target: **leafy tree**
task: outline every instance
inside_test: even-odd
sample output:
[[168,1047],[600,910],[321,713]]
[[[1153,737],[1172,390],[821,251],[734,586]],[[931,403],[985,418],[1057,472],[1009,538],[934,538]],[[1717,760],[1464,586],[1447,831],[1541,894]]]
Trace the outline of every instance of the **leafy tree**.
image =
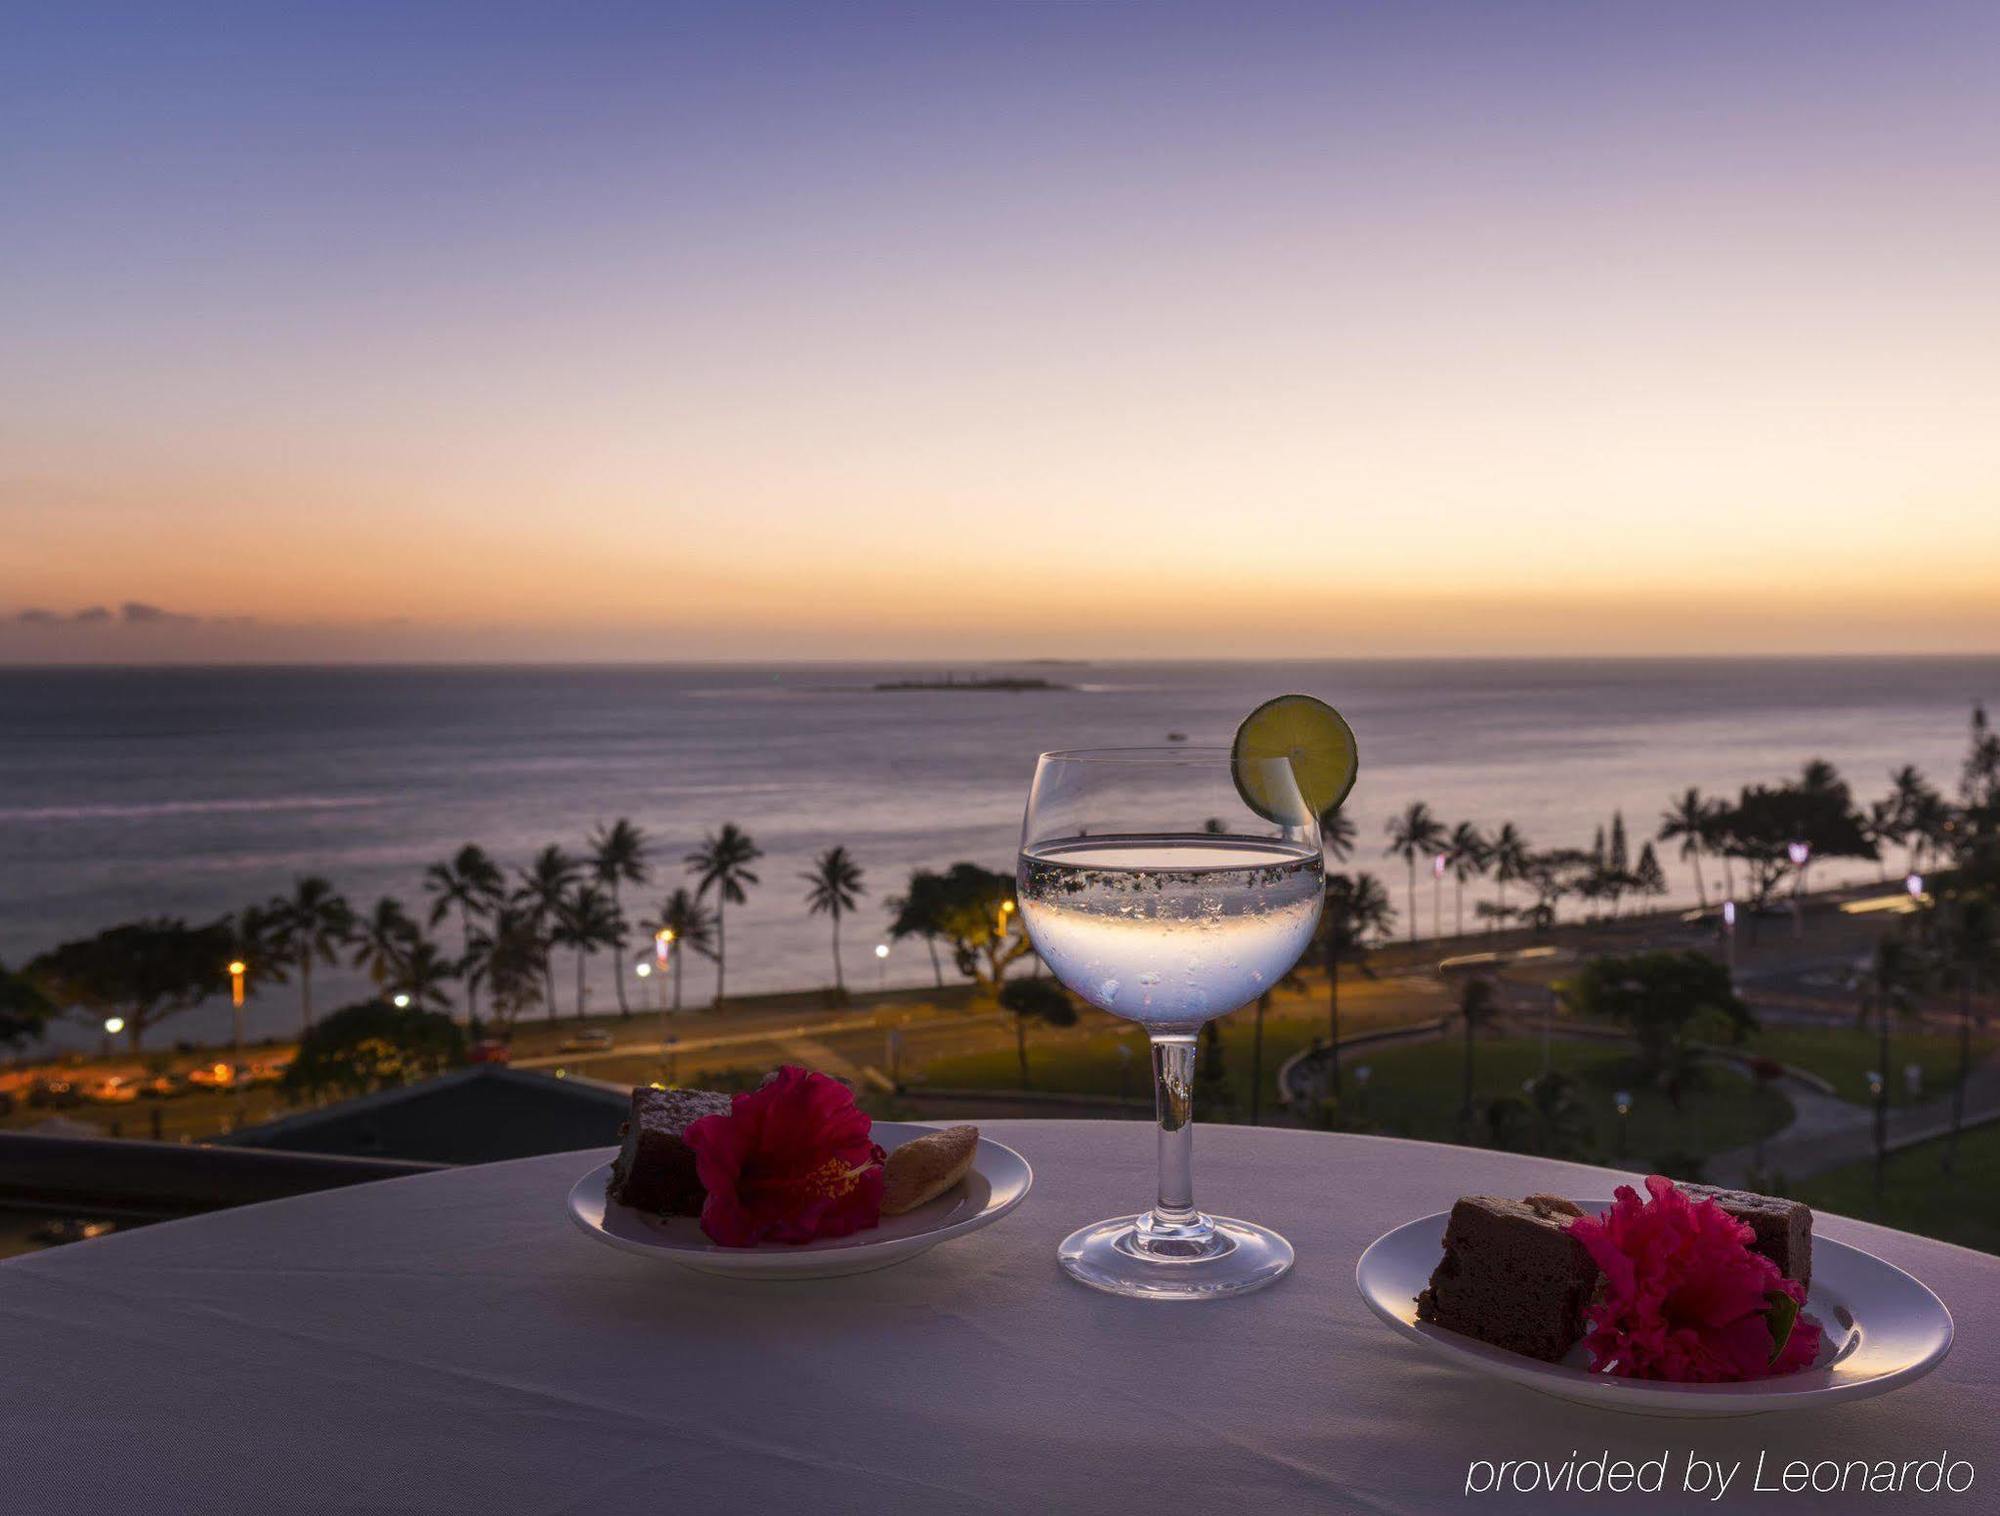
[[1326,877],[1323,908],[1317,930],[1322,961],[1328,980],[1328,1094],[1337,1099],[1340,1094],[1341,1070],[1340,1055],[1339,980],[1342,963],[1352,963],[1372,977],[1366,958],[1371,945],[1390,931],[1394,913],[1385,889],[1377,879],[1366,873],[1337,873]]
[[49,1001],[33,981],[23,975],[11,973],[0,963],[0,1047],[19,1047],[41,1036],[48,1021],[57,1014],[57,1007]]
[[24,972],[42,998],[60,1007],[83,1009],[93,1020],[121,1015],[134,1052],[140,1050],[146,1030],[201,1003],[229,986],[226,966],[235,938],[227,919],[192,929],[179,919],[140,920],[108,929],[93,937],[65,943],[31,961]]
[[810,915],[827,915],[831,922],[836,994],[844,996],[844,978],[840,953],[839,930],[842,917],[854,909],[860,895],[866,893],[862,870],[844,846],[835,845],[816,858],[812,869],[801,874],[801,879],[809,885],[805,897]]
[[401,958],[419,937],[419,929],[398,900],[386,896],[379,899],[372,910],[354,924],[351,939],[357,947],[352,962],[367,971],[370,981],[378,990],[389,983]]
[[272,946],[299,972],[302,1029],[309,1031],[313,1023],[312,973],[315,962],[335,965],[339,949],[349,941],[354,927],[354,915],[348,903],[323,876],[304,876],[295,880],[291,895],[275,897],[265,911]]
[[1571,1005],[1586,1017],[1622,1024],[1638,1044],[1641,1068],[1677,1101],[1693,1058],[1695,1041],[1724,1037],[1737,1041],[1758,1025],[1749,1007],[1736,995],[1727,967],[1704,954],[1692,951],[1655,951],[1626,956],[1607,956],[1594,959],[1559,989]]
[[1460,1117],[1461,1129],[1469,1135],[1473,1119],[1475,1078],[1475,1038],[1477,1030],[1491,1021],[1498,1012],[1495,985],[1489,977],[1475,976],[1465,980],[1460,989],[1459,1012],[1463,1027],[1463,1087]]
[[1534,902],[1525,913],[1530,926],[1538,932],[1546,931],[1556,922],[1560,902],[1564,895],[1587,889],[1600,870],[1593,853],[1573,848],[1557,848],[1531,853],[1526,860],[1522,879],[1534,894]]
[[1077,1023],[1077,1012],[1069,996],[1053,980],[1031,979],[1008,983],[999,990],[999,1004],[1014,1017],[1021,1084],[1023,1089],[1031,1088],[1026,1036],[1028,1024],[1032,1021],[1053,1027],[1068,1027]]
[[576,955],[576,1018],[583,1019],[586,1007],[586,977],[588,960],[600,947],[616,947],[620,939],[619,921],[608,893],[594,884],[583,884],[562,898],[553,917],[549,933],[551,945],[572,948]]
[[749,866],[762,856],[762,850],[735,823],[725,823],[718,831],[709,835],[701,847],[687,854],[684,861],[697,880],[697,899],[705,899],[712,889],[716,896],[714,959],[717,965],[715,1004],[719,1007],[724,1001],[726,961],[725,904],[745,902],[747,887],[757,885],[761,880]]
[[620,970],[614,977],[616,997],[621,1016],[630,1016],[623,953],[629,937],[620,887],[626,883],[641,885],[649,878],[649,841],[644,831],[628,819],[619,818],[607,826],[599,825],[588,841],[589,864],[596,883],[608,892],[616,927],[614,947],[620,959]]
[[[469,843],[460,847],[450,859],[431,864],[423,875],[423,888],[432,898],[428,924],[435,929],[446,915],[456,911],[461,931],[461,958],[469,957],[473,950],[473,920],[489,916],[498,910],[505,896],[505,880],[501,868],[481,847]],[[477,992],[469,975],[467,979],[467,1020],[471,1026],[478,1021]]]
[[1706,910],[1706,892],[1700,865],[1705,839],[1709,832],[1709,803],[1696,788],[1690,787],[1680,796],[1675,798],[1662,814],[1656,840],[1663,842],[1680,841],[1679,857],[1691,864],[1699,905]]
[[1642,845],[1637,864],[1632,874],[1635,889],[1642,896],[1651,899],[1665,895],[1668,890],[1667,881],[1652,841],[1647,841]]
[[1425,802],[1412,802],[1401,815],[1391,819],[1387,827],[1390,842],[1383,855],[1403,858],[1408,871],[1409,941],[1415,942],[1416,912],[1414,897],[1417,859],[1438,852],[1445,841],[1445,828]]
[[1743,787],[1736,805],[1719,819],[1725,854],[1744,863],[1748,869],[1752,910],[1761,911],[1792,867],[1789,850],[1794,842],[1805,842],[1818,858],[1845,857],[1873,859],[1876,855],[1856,813],[1846,785],[1836,780],[1829,784],[1822,782]]
[[448,1015],[418,1007],[397,1008],[385,1001],[374,1000],[346,1007],[329,1015],[306,1034],[281,1083],[286,1094],[296,1100],[328,1096],[351,1097],[433,1076],[466,1061],[466,1041],[463,1031]]
[[918,869],[911,873],[905,893],[890,898],[884,903],[893,916],[888,931],[891,940],[901,941],[911,937],[921,938],[927,946],[937,988],[943,988],[942,970],[937,948],[938,939],[945,934],[941,919],[946,894],[942,876],[929,870]]
[[[512,897],[514,903],[526,909],[536,935],[546,944],[552,940],[556,921],[580,875],[582,866],[557,844],[551,843],[541,849],[520,876]],[[542,953],[543,1001],[551,1018],[556,1014],[552,954]]]
[[998,990],[1010,965],[1032,951],[1032,944],[1017,919],[1014,876],[985,869],[971,862],[954,863],[939,880],[937,919],[939,932],[950,945],[959,971],[987,991]]

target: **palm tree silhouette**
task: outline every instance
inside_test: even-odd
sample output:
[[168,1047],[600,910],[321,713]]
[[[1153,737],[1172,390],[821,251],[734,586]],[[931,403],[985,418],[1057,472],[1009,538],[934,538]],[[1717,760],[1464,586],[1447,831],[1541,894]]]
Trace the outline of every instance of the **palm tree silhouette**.
[[726,947],[725,904],[746,901],[745,887],[759,884],[759,876],[748,867],[763,854],[751,837],[732,822],[706,837],[702,846],[686,855],[684,862],[697,881],[697,898],[705,898],[712,888],[716,892],[715,957],[718,970],[714,1005],[721,1006],[725,998]]
[[1491,862],[1491,845],[1476,825],[1470,822],[1460,822],[1451,832],[1446,849],[1455,885],[1455,935],[1463,936],[1463,888],[1467,879],[1484,876]]
[[441,953],[435,942],[420,937],[408,943],[394,964],[387,986],[393,990],[409,996],[413,1008],[450,1011],[450,998],[445,987],[460,974],[457,965]]
[[1442,846],[1445,828],[1423,801],[1410,802],[1405,812],[1388,823],[1389,844],[1383,855],[1400,857],[1405,861],[1408,871],[1409,941],[1415,942],[1416,909],[1414,901],[1416,861],[1418,857],[1434,853]]
[[1889,795],[1874,800],[1862,820],[1862,829],[1865,839],[1876,849],[1878,865],[1878,878],[1887,881],[1887,850],[1890,845],[1902,845],[1907,834],[1900,822],[1896,797]]
[[622,883],[643,884],[649,875],[647,860],[650,844],[643,830],[626,818],[619,818],[608,826],[600,825],[588,840],[591,869],[596,882],[607,889],[616,921],[616,942],[612,945],[620,952],[619,972],[614,975],[617,1001],[621,1017],[629,1016],[623,958],[627,934],[620,889]]
[[[461,929],[462,957],[471,955],[474,918],[486,916],[498,907],[505,893],[505,878],[499,865],[478,845],[467,843],[449,859],[429,865],[423,877],[423,889],[433,898],[428,923],[434,929],[449,912],[456,911]],[[467,977],[467,1024],[477,1026],[476,983]]]
[[885,906],[893,914],[888,934],[892,940],[900,941],[911,936],[921,937],[925,941],[933,968],[936,987],[943,989],[942,971],[936,943],[944,931],[943,915],[947,905],[944,879],[929,869],[912,870],[905,893],[885,900]]
[[495,1015],[510,1030],[521,1010],[541,996],[546,973],[549,946],[538,930],[532,911],[525,906],[502,904],[473,930],[460,968],[468,987],[468,997],[482,984],[489,990]]
[[380,989],[393,977],[400,958],[419,935],[418,927],[395,897],[380,897],[372,910],[354,924],[351,940],[357,946],[352,961],[355,966],[366,970],[372,984]]
[[714,952],[715,914],[702,905],[697,896],[685,887],[676,887],[662,903],[658,917],[643,924],[648,931],[656,934],[662,931],[669,933],[672,970],[672,1009],[679,1012],[682,1002],[682,974],[685,949],[713,958]]
[[1475,977],[1467,980],[1461,988],[1459,1009],[1463,1024],[1463,1088],[1460,1121],[1462,1135],[1469,1136],[1472,1128],[1473,1104],[1475,1077],[1474,1054],[1476,1029],[1492,1019],[1497,1010],[1494,984],[1489,978]]
[[1339,974],[1343,962],[1353,962],[1367,974],[1366,955],[1372,940],[1387,934],[1393,921],[1393,908],[1382,884],[1366,872],[1352,875],[1338,873],[1327,876],[1318,935],[1324,968],[1328,979],[1328,1048],[1330,1063],[1328,1094],[1338,1097],[1340,1090]]
[[1697,888],[1698,903],[1706,910],[1705,886],[1700,866],[1701,855],[1709,830],[1710,804],[1695,787],[1689,787],[1682,795],[1672,800],[1662,815],[1656,838],[1662,842],[1680,841],[1679,856],[1690,863]]
[[836,993],[844,996],[844,980],[840,953],[839,930],[842,916],[855,908],[858,897],[866,892],[862,879],[862,870],[843,846],[835,845],[817,857],[812,868],[799,876],[809,887],[805,897],[810,915],[829,915],[832,928],[832,945]]
[[344,898],[322,876],[304,876],[296,879],[291,895],[275,897],[266,912],[273,943],[300,970],[302,1030],[309,1033],[313,1025],[312,968],[315,960],[333,966],[338,960],[338,951],[350,938],[354,923],[353,912]]
[[1336,807],[1321,817],[1321,844],[1323,853],[1334,862],[1345,862],[1350,858],[1357,839],[1356,822]]
[[608,893],[595,884],[582,884],[563,897],[552,917],[550,936],[552,944],[573,949],[576,954],[576,1019],[585,1017],[585,984],[588,960],[600,947],[615,947],[621,939],[620,924]]
[[1499,911],[1495,921],[1504,919],[1506,913],[1505,890],[1508,883],[1527,879],[1531,849],[1528,841],[1511,820],[1503,824],[1488,843],[1489,856],[1497,887]]
[[[512,899],[526,908],[535,934],[546,941],[551,935],[554,922],[579,874],[580,864],[552,842],[539,851],[528,868],[522,871]],[[544,1003],[546,1015],[552,1019],[557,1013],[553,979],[552,954],[543,954]]]

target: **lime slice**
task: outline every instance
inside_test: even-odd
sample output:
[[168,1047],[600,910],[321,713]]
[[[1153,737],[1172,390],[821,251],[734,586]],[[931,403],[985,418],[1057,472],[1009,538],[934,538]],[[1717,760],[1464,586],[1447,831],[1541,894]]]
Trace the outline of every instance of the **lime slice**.
[[1281,824],[1298,819],[1289,815],[1285,798],[1267,793],[1267,782],[1258,760],[1288,757],[1301,795],[1316,817],[1324,817],[1336,809],[1352,789],[1358,772],[1358,750],[1353,731],[1335,708],[1308,695],[1290,694],[1274,698],[1255,709],[1238,727],[1231,752],[1236,787],[1247,805],[1260,816]]

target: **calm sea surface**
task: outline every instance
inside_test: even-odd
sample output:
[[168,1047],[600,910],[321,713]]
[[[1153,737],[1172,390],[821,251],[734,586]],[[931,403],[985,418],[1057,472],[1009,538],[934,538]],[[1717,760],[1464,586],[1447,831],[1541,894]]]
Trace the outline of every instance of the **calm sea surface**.
[[[1638,845],[1678,787],[1718,790],[1790,774],[1809,756],[1832,759],[1866,799],[1905,761],[1954,784],[1973,699],[2000,705],[2000,658],[1966,659],[1103,664],[1018,669],[1074,688],[1026,693],[873,692],[872,681],[942,672],[904,667],[0,671],[0,959],[12,964],[57,941],[144,913],[206,918],[270,896],[303,871],[327,873],[360,909],[385,892],[420,910],[423,866],[474,839],[514,867],[549,840],[577,849],[593,823],[629,815],[655,839],[654,880],[629,898],[646,909],[683,876],[682,856],[708,828],[733,819],[763,845],[762,884],[730,917],[731,988],[774,989],[820,984],[830,974],[826,923],[805,917],[799,876],[817,849],[846,843],[867,870],[868,897],[846,931],[849,976],[872,983],[885,897],[915,868],[967,858],[1009,868],[1034,755],[1051,747],[1158,743],[1175,730],[1197,743],[1226,743],[1242,714],[1268,695],[1298,689],[1337,703],[1360,735],[1363,771],[1348,808],[1362,832],[1356,862],[1399,884],[1401,864],[1379,857],[1385,818],[1411,799],[1426,799],[1446,820],[1515,821],[1536,845],[1581,844],[1620,807]],[[252,1006],[253,1034],[295,1026],[291,992],[280,987]],[[174,1036],[226,1029],[227,1007],[217,1004],[170,1023]],[[906,945],[889,959],[890,983],[928,977],[922,949]],[[591,992],[594,1008],[612,1003],[607,959]],[[708,990],[713,968],[690,961],[688,990]],[[1684,866],[1663,857],[1678,894],[1693,897]]]

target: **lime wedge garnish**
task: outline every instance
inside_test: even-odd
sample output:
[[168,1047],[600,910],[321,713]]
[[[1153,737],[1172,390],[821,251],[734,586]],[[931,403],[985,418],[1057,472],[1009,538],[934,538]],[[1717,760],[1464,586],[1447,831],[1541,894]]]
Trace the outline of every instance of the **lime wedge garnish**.
[[1322,818],[1337,808],[1351,791],[1359,769],[1356,739],[1349,725],[1333,707],[1308,695],[1290,694],[1274,698],[1255,709],[1239,726],[1231,749],[1235,783],[1246,804],[1260,816],[1282,824],[1294,820],[1288,798],[1268,793],[1269,781],[1263,759],[1288,758],[1299,792],[1314,815]]

